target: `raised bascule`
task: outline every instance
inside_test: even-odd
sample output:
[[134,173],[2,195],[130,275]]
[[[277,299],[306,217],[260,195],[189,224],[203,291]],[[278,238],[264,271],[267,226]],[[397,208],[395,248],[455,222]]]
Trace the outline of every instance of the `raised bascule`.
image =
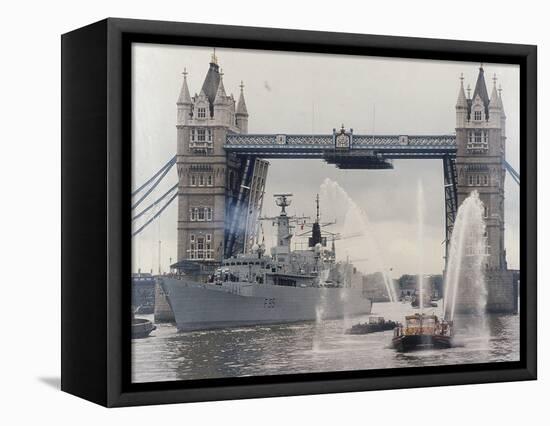
[[258,240],[258,226],[270,159],[313,158],[323,160],[342,169],[393,169],[392,159],[432,159],[443,161],[443,193],[446,215],[446,259],[457,209],[471,191],[477,190],[485,207],[488,253],[485,267],[488,286],[487,310],[497,312],[517,312],[517,271],[508,270],[504,242],[505,223],[504,210],[504,183],[507,169],[519,185],[519,174],[505,161],[506,141],[505,126],[506,120],[501,93],[494,77],[492,91],[489,97],[482,65],[472,95],[469,87],[465,92],[462,75],[456,107],[456,134],[438,135],[359,135],[343,126],[326,134],[248,134],[248,114],[242,82],[238,100],[226,93],[221,69],[214,51],[200,92],[191,97],[187,81],[187,72],[183,72],[183,83],[177,103],[177,155],[134,193],[147,190],[139,202],[154,189],[175,163],[179,182],[144,211],[165,201],[163,206],[142,226],[133,232],[135,236],[164,211],[173,199],[178,199],[177,248],[177,262],[170,267],[182,271],[210,271],[220,264],[224,258],[249,251]]

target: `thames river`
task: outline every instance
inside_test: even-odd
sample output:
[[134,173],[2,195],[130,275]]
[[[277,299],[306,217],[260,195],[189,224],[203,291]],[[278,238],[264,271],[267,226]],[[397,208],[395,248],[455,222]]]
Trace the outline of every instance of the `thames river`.
[[[355,323],[367,321],[369,316],[346,319],[282,325],[248,327],[219,330],[178,333],[175,326],[167,324],[157,324],[157,328],[149,338],[132,340],[132,377],[134,382],[147,382],[287,374],[296,373],[357,370],[492,362],[519,361],[519,315],[487,315],[483,325],[466,317],[456,317],[455,348],[399,353],[390,347],[392,331],[360,335],[345,335],[345,330]],[[371,314],[402,322],[406,314],[419,312],[408,304],[398,303],[374,303]],[[439,308],[432,308],[424,311],[439,314]]]

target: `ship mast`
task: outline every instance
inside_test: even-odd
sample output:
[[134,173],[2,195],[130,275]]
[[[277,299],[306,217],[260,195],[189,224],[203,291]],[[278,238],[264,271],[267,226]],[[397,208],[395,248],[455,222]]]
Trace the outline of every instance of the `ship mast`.
[[276,205],[281,208],[279,215],[274,217],[263,217],[259,220],[271,220],[277,227],[277,242],[273,249],[273,253],[276,260],[281,263],[289,263],[290,260],[291,244],[293,224],[299,221],[309,219],[309,217],[299,216],[289,216],[286,210],[291,204],[290,197],[294,194],[288,193],[283,193],[281,194],[274,194]]
[[324,248],[326,245],[327,235],[331,237],[332,241],[332,251],[335,251],[334,241],[339,237],[339,234],[328,231],[322,228],[332,225],[336,223],[335,221],[322,223],[320,220],[320,201],[319,194],[317,194],[315,199],[316,203],[316,217],[314,222],[310,223],[305,223],[303,225],[312,229],[306,232],[296,235],[299,236],[303,236],[310,235],[308,242],[308,248],[314,248],[317,244],[321,244]]

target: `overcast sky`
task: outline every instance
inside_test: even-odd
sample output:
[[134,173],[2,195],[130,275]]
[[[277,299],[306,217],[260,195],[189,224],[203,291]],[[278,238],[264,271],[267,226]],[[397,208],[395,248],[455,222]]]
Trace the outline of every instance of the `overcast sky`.
[[[460,74],[464,74],[465,84],[474,88],[479,66],[475,63],[278,52],[217,48],[218,63],[223,70],[225,90],[238,98],[240,80],[244,80],[249,119],[249,133],[308,133],[331,134],[334,127],[353,128],[355,134],[453,134],[455,129],[455,110]],[[314,197],[327,177],[337,182],[366,214],[381,257],[396,277],[403,273],[417,273],[417,220],[416,213],[418,181],[424,186],[425,210],[425,272],[442,273],[444,251],[444,206],[442,164],[441,160],[396,160],[393,170],[339,170],[318,160],[270,160],[264,207],[265,215],[278,214],[271,195],[277,192],[293,192],[292,213],[314,215]],[[212,48],[137,44],[133,48],[133,137],[134,187],[138,186],[174,155],[176,148],[176,103],[182,83],[182,71],[187,68],[190,93],[199,92],[208,69]],[[177,207],[175,201],[155,223],[134,239],[133,271],[158,270],[158,240],[162,240],[161,253],[162,269],[166,271],[170,260],[176,261],[176,235]],[[507,159],[519,172],[519,66],[484,63],[487,86],[490,95],[495,72],[502,89],[502,96],[507,119]],[[519,264],[519,188],[508,175],[505,188],[506,243],[508,266],[516,269]],[[337,247],[340,253],[355,258],[364,258],[357,248],[341,240]],[[177,181],[176,171],[172,169],[156,193],[160,195]],[[321,206],[325,221],[340,215],[331,205]],[[339,219],[333,230],[342,231],[344,224]],[[368,262],[360,265],[366,272],[371,272]]]

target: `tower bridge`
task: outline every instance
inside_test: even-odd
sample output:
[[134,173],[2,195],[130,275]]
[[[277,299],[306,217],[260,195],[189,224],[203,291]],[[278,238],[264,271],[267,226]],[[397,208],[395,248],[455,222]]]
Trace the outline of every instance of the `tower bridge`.
[[[227,134],[224,146],[226,153],[242,157],[250,157],[268,159],[321,159],[342,169],[393,169],[392,159],[437,159],[443,161],[443,187],[446,215],[446,258],[457,210],[457,181],[455,161],[457,149],[455,135],[354,135],[352,129],[347,132],[343,125],[340,130],[333,129],[332,134],[307,135],[263,134]],[[247,173],[243,173],[242,185],[247,186]]]
[[[335,153],[339,153],[343,158],[346,153],[368,160],[372,156],[382,159],[401,159],[442,158],[447,155],[456,156],[456,135],[429,135],[425,136],[391,135],[355,135],[351,129],[348,133],[344,128],[338,131],[334,128],[332,134],[314,135],[258,134],[227,134],[224,146],[225,151],[241,155],[250,155],[265,158],[332,158]],[[341,134],[350,139],[348,144],[346,139],[337,147],[336,139]]]
[[[177,268],[212,268],[224,258],[249,249],[258,239],[258,220],[263,204],[263,197],[270,159],[310,158],[323,160],[341,169],[392,169],[394,159],[435,159],[443,162],[443,189],[446,219],[445,241],[448,248],[458,207],[472,191],[477,190],[485,207],[488,253],[486,264],[489,295],[488,310],[510,312],[516,308],[517,295],[512,272],[507,269],[504,241],[504,181],[507,170],[519,185],[519,174],[505,161],[506,143],[505,125],[506,121],[501,92],[494,77],[492,93],[489,98],[482,67],[480,67],[473,95],[465,95],[462,75],[455,109],[456,125],[450,135],[357,135],[343,127],[326,134],[248,134],[249,115],[241,82],[238,102],[232,95],[227,95],[216,56],[212,55],[208,71],[199,93],[191,97],[187,81],[187,71],[183,72],[183,83],[177,102],[177,155],[132,195],[140,198],[134,204],[135,208],[154,189],[174,164],[177,168],[178,184],[133,218],[138,219],[145,211],[165,200],[165,204],[133,234],[139,233],[165,209],[172,200],[178,199],[177,248]],[[136,194],[143,189],[145,195]]]

